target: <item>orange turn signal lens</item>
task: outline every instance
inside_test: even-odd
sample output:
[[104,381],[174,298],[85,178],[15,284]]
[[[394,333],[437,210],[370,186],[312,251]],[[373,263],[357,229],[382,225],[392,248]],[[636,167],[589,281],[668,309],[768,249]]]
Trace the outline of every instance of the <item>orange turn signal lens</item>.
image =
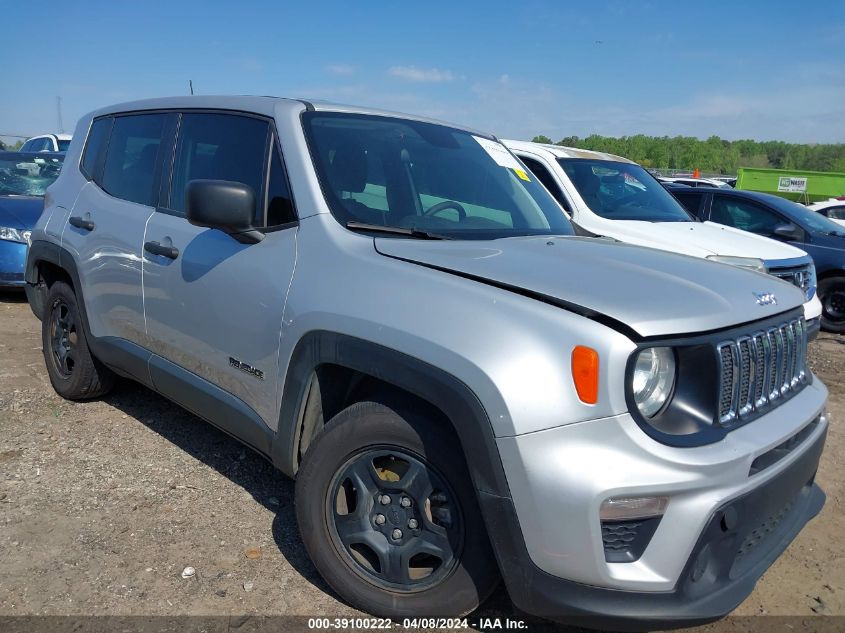
[[589,404],[596,404],[598,399],[599,371],[599,356],[595,349],[583,346],[577,346],[573,349],[571,358],[572,374],[578,396],[582,402]]

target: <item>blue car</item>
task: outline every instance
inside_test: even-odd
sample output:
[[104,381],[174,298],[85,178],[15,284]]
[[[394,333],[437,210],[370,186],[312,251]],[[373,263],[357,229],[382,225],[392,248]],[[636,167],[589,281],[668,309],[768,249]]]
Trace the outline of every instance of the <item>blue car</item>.
[[24,268],[31,230],[43,210],[45,190],[58,178],[64,159],[64,153],[0,152],[0,289],[24,287]]
[[821,328],[828,332],[845,333],[845,227],[802,205],[771,194],[730,189],[706,189],[682,188],[669,185],[668,189],[688,210],[699,218],[755,233],[791,244],[807,252],[814,261],[817,277],[817,288],[822,307]]

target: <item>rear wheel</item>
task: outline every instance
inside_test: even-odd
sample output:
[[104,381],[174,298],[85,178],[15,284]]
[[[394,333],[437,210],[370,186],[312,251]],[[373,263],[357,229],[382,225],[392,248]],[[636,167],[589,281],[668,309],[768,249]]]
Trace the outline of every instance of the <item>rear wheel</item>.
[[333,418],[308,449],[296,481],[296,516],[305,547],[318,570],[331,587],[352,605],[375,615],[395,617],[435,615],[462,616],[476,609],[498,582],[498,573],[459,444],[450,429],[407,408],[372,402],[354,404]]
[[62,281],[56,281],[49,289],[46,309],[42,323],[42,344],[46,367],[51,383],[58,394],[65,398],[73,400],[81,400],[99,397],[110,390],[114,381],[114,374],[93,357],[89,349],[81,319],[75,294],[72,288]]
[[838,333],[845,333],[845,277],[835,277],[822,280],[818,286],[819,297],[822,304],[821,326],[823,330]]

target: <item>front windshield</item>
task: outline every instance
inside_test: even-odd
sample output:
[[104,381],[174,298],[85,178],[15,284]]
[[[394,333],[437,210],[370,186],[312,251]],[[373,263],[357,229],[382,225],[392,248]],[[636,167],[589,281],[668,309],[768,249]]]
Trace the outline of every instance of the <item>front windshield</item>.
[[614,220],[633,220],[653,222],[687,222],[696,221],[660,183],[639,165],[615,161],[559,158],[559,162],[590,210],[604,218]]
[[831,220],[817,212],[809,209],[798,203],[772,195],[767,196],[773,207],[793,217],[812,231],[836,235],[845,236],[845,227]]
[[58,142],[58,151],[62,152],[66,152],[69,148],[70,142],[72,141],[68,140],[59,139]]
[[352,222],[425,231],[457,239],[493,239],[512,236],[542,234],[568,235],[574,233],[563,211],[540,184],[504,146],[497,142],[446,126],[398,118],[341,113],[310,112],[303,115],[303,123],[317,173],[334,218],[345,225]]
[[0,155],[0,195],[12,195],[43,196],[46,190],[57,178],[64,160],[64,156],[45,154],[24,154],[18,155],[12,151]]

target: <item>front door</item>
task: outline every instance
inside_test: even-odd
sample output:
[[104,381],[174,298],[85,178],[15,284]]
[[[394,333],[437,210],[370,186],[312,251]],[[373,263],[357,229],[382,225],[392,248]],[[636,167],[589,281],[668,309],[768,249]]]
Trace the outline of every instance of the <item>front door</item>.
[[[179,127],[169,197],[148,221],[144,242],[174,249],[166,254],[143,252],[144,309],[150,349],[157,355],[235,397],[253,409],[270,428],[276,428],[278,416],[277,397],[279,341],[286,295],[293,272],[296,253],[296,227],[281,158],[269,121],[244,115],[217,113],[183,113]],[[214,179],[240,182],[253,188],[256,194],[255,226],[281,225],[267,230],[266,237],[257,244],[241,244],[219,230],[192,226],[185,217],[185,190],[188,182],[195,179]]]

